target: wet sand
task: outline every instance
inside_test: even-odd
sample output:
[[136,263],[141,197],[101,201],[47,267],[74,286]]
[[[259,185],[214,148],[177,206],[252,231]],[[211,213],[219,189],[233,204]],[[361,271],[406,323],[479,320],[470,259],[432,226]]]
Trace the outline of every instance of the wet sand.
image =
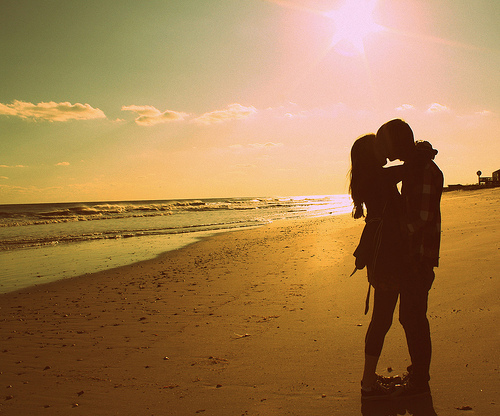
[[[386,414],[445,415],[496,415],[500,413],[499,340],[500,188],[487,190],[445,193],[442,200],[443,224],[441,263],[430,295],[429,312],[434,351],[431,372],[432,399],[361,407],[359,385],[363,363],[363,340],[370,317],[363,314],[367,285],[364,271],[348,277],[353,268],[352,254],[364,224],[347,215],[276,223],[260,228],[221,234],[146,262],[0,295],[0,414],[5,415],[315,415],[381,415]],[[379,364],[379,373],[402,373],[409,363],[404,335],[396,316]]]

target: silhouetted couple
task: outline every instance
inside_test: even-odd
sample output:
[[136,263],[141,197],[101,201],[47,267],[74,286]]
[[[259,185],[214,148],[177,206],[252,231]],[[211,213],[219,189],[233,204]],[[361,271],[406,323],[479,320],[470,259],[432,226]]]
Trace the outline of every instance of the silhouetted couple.
[[[367,267],[368,282],[374,289],[374,300],[372,316],[365,338],[365,363],[361,390],[362,400],[374,400],[395,397],[414,397],[430,393],[429,384],[429,370],[431,358],[431,342],[427,311],[428,294],[434,279],[434,267],[438,266],[440,240],[440,202],[443,185],[443,174],[433,161],[437,151],[426,141],[414,141],[413,131],[406,122],[396,119],[385,123],[376,134],[365,135],[356,140],[351,149],[351,168],[350,191],[354,206],[353,217],[358,218],[364,217],[366,208],[365,227],[355,253],[357,270]],[[385,336],[391,326],[398,297],[400,301],[399,320],[405,332],[411,363],[404,377],[384,377],[375,373]],[[388,159],[392,161],[398,159],[405,164],[384,168]],[[401,194],[396,184],[402,181]],[[367,298],[367,312],[369,299],[369,292]]]

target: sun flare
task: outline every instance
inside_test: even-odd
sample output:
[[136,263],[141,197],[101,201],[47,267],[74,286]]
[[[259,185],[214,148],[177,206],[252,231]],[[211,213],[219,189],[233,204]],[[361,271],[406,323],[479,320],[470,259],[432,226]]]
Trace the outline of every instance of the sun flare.
[[383,27],[374,22],[373,13],[376,4],[376,0],[346,0],[340,9],[325,13],[325,16],[333,20],[335,31],[331,43],[332,47],[341,53],[348,54],[364,54],[364,38],[370,34],[381,31]]

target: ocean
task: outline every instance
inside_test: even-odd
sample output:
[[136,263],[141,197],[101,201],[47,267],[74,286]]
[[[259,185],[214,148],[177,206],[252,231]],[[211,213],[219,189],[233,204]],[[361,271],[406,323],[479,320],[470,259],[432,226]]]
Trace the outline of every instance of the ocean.
[[101,202],[0,205],[0,294],[39,284],[121,266],[153,258],[164,252],[177,249],[216,233],[263,225],[274,221],[344,214],[351,211],[351,198],[347,195],[323,195],[267,198],[216,198],[207,199]]

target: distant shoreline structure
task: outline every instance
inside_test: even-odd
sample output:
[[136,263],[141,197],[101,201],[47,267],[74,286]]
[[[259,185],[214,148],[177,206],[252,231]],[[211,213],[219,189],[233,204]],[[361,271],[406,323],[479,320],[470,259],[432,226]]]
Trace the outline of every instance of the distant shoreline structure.
[[448,186],[444,188],[444,191],[467,190],[472,190],[492,188],[500,186],[500,169],[493,172],[491,177],[483,177],[481,170],[476,173],[478,177],[478,184],[469,184],[465,185],[459,184],[448,185]]
[[469,191],[476,190],[489,189],[493,188],[500,187],[500,183],[497,183],[493,184],[486,185],[472,184],[468,184],[464,185],[460,184],[455,184],[449,185],[443,189],[443,192],[447,192],[461,190]]

